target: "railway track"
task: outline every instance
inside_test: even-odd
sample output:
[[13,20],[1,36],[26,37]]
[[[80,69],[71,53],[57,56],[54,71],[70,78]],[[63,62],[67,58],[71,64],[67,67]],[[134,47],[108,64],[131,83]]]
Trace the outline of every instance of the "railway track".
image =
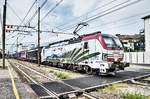
[[[19,67],[21,66],[19,66],[8,60],[8,62],[14,67],[18,69],[16,70],[18,70],[29,80],[33,83],[41,87],[45,90],[45,93],[46,91],[49,96],[46,97],[48,98],[52,98],[59,99],[59,98],[56,93],[53,92],[49,90],[44,86],[43,85],[41,82],[34,80],[36,79],[32,77],[21,68]],[[41,76],[43,76],[43,75],[33,70],[31,71],[33,71]],[[28,69],[29,71],[29,68]],[[31,69],[30,68],[30,70],[31,70]]]
[[[94,91],[94,89],[107,87],[107,86],[118,83],[131,81],[132,80],[139,80],[150,76],[150,71],[142,71],[141,73],[136,71],[137,72],[131,71],[124,71],[126,72],[121,72],[115,77],[106,77],[94,76],[90,76],[83,78],[80,79],[80,78],[76,80],[77,79],[62,80],[62,81],[55,79],[51,78],[54,80],[48,80],[51,81],[45,84],[47,89],[49,90],[49,89],[53,91],[58,95],[60,99],[65,99],[70,98],[75,99],[72,97],[78,96],[87,97],[83,99],[98,99],[98,97],[95,97],[92,95],[88,93]],[[73,90],[65,91],[61,93],[57,93],[58,90],[62,90],[67,88],[65,87],[70,87],[71,89],[75,89]],[[32,87],[34,91],[38,90],[34,87],[39,87],[34,85],[33,87]],[[39,70],[37,71],[43,74],[44,72]],[[49,96],[43,96],[45,97],[40,97],[42,98],[46,98]],[[34,70],[35,68],[28,67]],[[55,88],[56,88],[56,90],[52,90]],[[79,98],[74,98],[77,99],[81,99]],[[27,65],[23,64],[21,65],[25,65],[25,66]],[[62,85],[64,86],[60,86],[60,84]],[[40,90],[37,91],[41,92]],[[51,87],[54,86],[56,87]],[[61,87],[63,88],[58,88]],[[37,93],[38,93],[38,92],[34,92]],[[16,62],[18,62],[17,60]],[[89,82],[90,80],[90,84]],[[81,87],[80,85],[81,83]],[[56,83],[58,84],[55,84]]]
[[[33,77],[33,75],[37,75],[42,77],[41,78],[45,80],[47,83],[47,81],[52,82],[57,80],[53,79],[52,77],[47,76],[44,74],[43,74],[40,72],[34,69],[24,65],[20,63],[10,61],[9,59],[8,61],[13,67],[18,68],[16,69],[20,71],[18,72],[21,72],[28,80],[29,81],[31,82],[29,83],[33,83],[37,85],[38,86],[39,86],[44,89],[44,90],[48,95],[49,96],[40,97],[40,99],[48,98],[57,99],[73,98],[82,94],[82,97],[85,97],[85,99],[99,99],[99,98],[88,93],[79,88],[75,87],[72,86],[68,84],[63,82],[64,81],[57,81],[58,82],[59,82],[65,85],[70,87],[76,91],[69,92],[62,94],[58,94],[53,91],[48,89],[43,85],[43,80],[42,82],[38,79],[36,79],[40,77],[35,76],[37,77]],[[80,93],[75,95],[74,93],[76,93],[78,92]]]
[[[49,65],[47,64],[48,65],[42,64],[41,66],[47,67],[55,70],[69,72],[73,72],[87,76],[90,75],[83,72],[75,71],[63,68],[62,68],[58,66],[59,67]],[[25,65],[27,64],[23,63],[27,61],[22,61],[18,60],[19,63],[20,61],[20,63]],[[30,64],[37,65],[36,63],[30,62],[29,61]]]

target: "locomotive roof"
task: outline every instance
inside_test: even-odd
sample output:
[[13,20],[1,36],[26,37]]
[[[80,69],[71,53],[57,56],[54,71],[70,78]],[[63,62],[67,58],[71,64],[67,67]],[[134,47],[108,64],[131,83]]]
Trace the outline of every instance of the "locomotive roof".
[[45,47],[49,47],[56,44],[64,42],[68,42],[68,44],[71,44],[81,42],[83,37],[92,35],[97,34],[102,32],[99,31],[97,32],[96,32],[88,34],[81,35],[77,38],[74,37],[74,38],[63,40],[51,43],[47,46]]

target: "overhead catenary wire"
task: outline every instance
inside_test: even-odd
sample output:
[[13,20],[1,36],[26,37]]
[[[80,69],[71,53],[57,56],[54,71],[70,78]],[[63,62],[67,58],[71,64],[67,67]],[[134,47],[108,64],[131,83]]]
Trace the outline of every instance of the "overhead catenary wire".
[[[29,24],[35,17],[37,15],[38,11],[39,10],[36,10],[32,17],[28,20],[28,23],[27,21],[25,25]],[[45,0],[40,7],[41,8],[45,7],[44,6],[47,2],[47,0]],[[34,2],[34,4],[38,1],[36,0],[36,2]],[[23,40],[22,38],[21,40]],[[24,30],[25,30],[25,29],[24,28]],[[24,38],[24,37],[23,36],[23,38]]]
[[[32,4],[28,11],[23,19],[22,21],[21,19],[20,25],[22,25],[22,24],[25,20],[26,18],[29,14],[35,4],[37,0],[35,0]],[[9,36],[13,34],[14,32],[9,35]],[[15,10],[12,11],[15,12]],[[10,5],[10,4],[9,3],[9,5]],[[12,8],[12,7],[11,6],[11,8]],[[16,15],[17,15],[17,14],[16,13]]]
[[[41,22],[53,11],[56,7],[60,5],[60,3],[64,0],[60,0],[57,4],[56,2],[56,5],[48,11],[45,15],[40,21]],[[37,25],[36,23],[36,25],[35,28]]]
[[[29,13],[32,9],[35,4],[36,4],[37,0],[34,1],[36,2],[33,2],[33,3],[29,9],[23,20],[20,24],[22,24],[25,20],[25,19],[28,15]],[[37,9],[36,11],[33,15],[28,21],[25,25],[26,25],[32,21],[37,14]],[[42,3],[41,8],[43,8],[47,1],[48,0],[46,0]],[[17,33],[17,35],[10,37],[13,38],[16,36],[20,37],[21,35]],[[23,38],[20,40],[23,40],[24,36]],[[23,29],[25,30],[24,27]],[[17,40],[17,39],[16,38],[16,40]]]
[[[86,14],[92,13],[96,11],[109,5],[117,1],[118,0],[113,0],[103,5],[101,5],[101,6],[91,10],[91,11],[88,12],[83,15],[82,15],[78,17],[76,17],[76,19],[79,18],[78,19],[82,17],[88,15]],[[67,25],[67,23],[63,24],[62,24],[56,27],[57,28],[59,28],[65,25]],[[69,21],[74,21],[74,19],[73,19]]]
[[15,11],[12,6],[8,3],[8,6],[15,16],[21,21],[23,20],[20,18],[20,17]]
[[[88,22],[99,18],[106,15],[110,14],[114,12],[122,9],[129,6],[137,3],[141,1],[144,1],[142,0],[137,0],[135,1],[130,3],[126,5],[124,5],[111,11],[106,13],[102,15],[97,16],[93,18],[92,17],[84,21],[84,22]],[[131,0],[127,0],[129,1]],[[121,5],[122,5],[122,4],[121,3]],[[100,13],[99,12],[99,14],[100,14]]]
[[150,11],[145,11],[147,12],[140,13],[127,17],[121,18],[117,20],[115,20],[101,24],[96,26],[90,27],[88,28],[94,28],[103,26],[115,23],[118,22],[116,23],[127,20],[132,18],[139,17],[144,14],[148,14]]
[[[38,8],[36,11],[26,24],[30,23],[35,17],[38,13]],[[47,0],[45,0],[40,7],[41,10],[47,2]],[[24,37],[20,40],[22,40],[26,37],[24,35]],[[32,28],[35,30],[37,29]],[[32,33],[30,32],[29,32],[30,34]]]
[[[45,14],[45,16],[39,21],[41,22],[53,11],[56,7],[60,5],[60,3],[64,0],[60,0],[57,4],[56,2],[56,5]],[[33,17],[30,18],[32,19],[37,15],[37,11],[33,16]],[[44,2],[41,6],[40,8],[44,6],[46,2]],[[36,23],[36,26],[35,27],[38,25]],[[31,21],[30,19],[29,22]],[[35,14],[36,14],[36,15],[35,16]],[[37,29],[35,29],[35,30],[36,30]],[[53,33],[54,33],[54,32],[53,31]],[[22,40],[23,40],[23,39],[22,38]]]
[[37,0],[35,0],[31,6],[23,19],[20,24],[22,24],[25,20],[28,15],[31,11],[35,4],[36,4]]
[[[130,3],[117,8],[115,7],[117,9],[114,9],[110,11],[103,14],[100,13],[89,18],[81,22],[89,22],[104,16],[110,14],[114,12],[122,9],[137,3],[141,1],[144,1],[142,0],[137,0],[135,1]],[[73,26],[69,28],[62,29],[60,29],[64,31],[69,30],[77,25],[73,25]],[[127,0],[129,1],[131,0]],[[122,3],[121,4],[122,6]],[[123,4],[124,4],[124,3],[123,2]],[[99,14],[100,14],[100,15],[99,16]],[[97,17],[97,15],[98,15],[98,16]]]
[[[90,18],[93,20],[91,20],[88,18],[89,19],[88,22],[96,19],[100,17],[103,17],[101,16],[97,17],[99,16],[95,16],[95,17]],[[143,1],[141,0],[136,0],[139,1]],[[106,14],[104,15],[103,16],[108,15]],[[115,12],[114,10],[113,12]],[[121,9],[122,9],[122,8],[121,7]],[[117,11],[117,10],[116,9],[116,11]],[[111,13],[112,13],[112,12],[111,11]],[[109,14],[109,13],[108,12],[108,14]]]
[[[28,21],[26,24],[30,23],[35,17],[38,13],[38,8],[33,15]],[[47,2],[47,0],[45,0],[40,7],[41,10]]]
[[[86,19],[79,22],[79,23],[86,22],[85,20],[88,20],[91,18],[92,18],[100,14],[104,15],[102,14],[104,13],[105,15],[106,12],[118,7],[119,6],[123,5],[131,1],[132,0],[127,0],[125,1],[113,6],[112,7],[105,10],[101,12],[99,12],[99,13],[92,16]],[[68,28],[64,28],[59,30],[65,30],[63,29],[69,30],[77,25],[75,23],[70,29]],[[89,21],[87,21],[87,22],[88,22]]]
[[130,23],[123,24],[118,26],[107,28],[102,29],[103,31],[107,31],[120,27],[118,28],[126,27],[130,25],[135,24],[139,22],[140,22],[140,20],[136,20]]

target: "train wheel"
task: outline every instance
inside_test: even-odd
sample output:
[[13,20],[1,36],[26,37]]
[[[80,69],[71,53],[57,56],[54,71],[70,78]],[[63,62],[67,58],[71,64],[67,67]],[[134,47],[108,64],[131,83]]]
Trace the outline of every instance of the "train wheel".
[[71,64],[67,64],[67,69],[70,70],[71,68]]
[[76,65],[73,65],[72,70],[73,71],[75,72],[76,70]]
[[92,68],[91,68],[88,66],[84,66],[85,73],[90,74],[94,73],[93,72]]

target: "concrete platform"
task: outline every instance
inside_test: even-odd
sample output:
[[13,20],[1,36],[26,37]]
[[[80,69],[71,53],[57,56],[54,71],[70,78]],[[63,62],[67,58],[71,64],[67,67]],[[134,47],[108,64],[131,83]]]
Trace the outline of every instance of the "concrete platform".
[[[10,66],[6,60],[6,68],[4,69],[1,68],[2,62],[1,64],[1,59],[0,61],[0,99],[16,99],[16,94],[15,96],[13,88],[12,84],[13,86],[11,79],[10,73],[7,66]],[[14,72],[12,68],[10,68],[10,70],[13,76],[15,83],[17,89],[19,94],[20,99],[33,99],[30,94],[29,94],[25,88],[24,84],[23,84],[17,75],[15,71]]]

